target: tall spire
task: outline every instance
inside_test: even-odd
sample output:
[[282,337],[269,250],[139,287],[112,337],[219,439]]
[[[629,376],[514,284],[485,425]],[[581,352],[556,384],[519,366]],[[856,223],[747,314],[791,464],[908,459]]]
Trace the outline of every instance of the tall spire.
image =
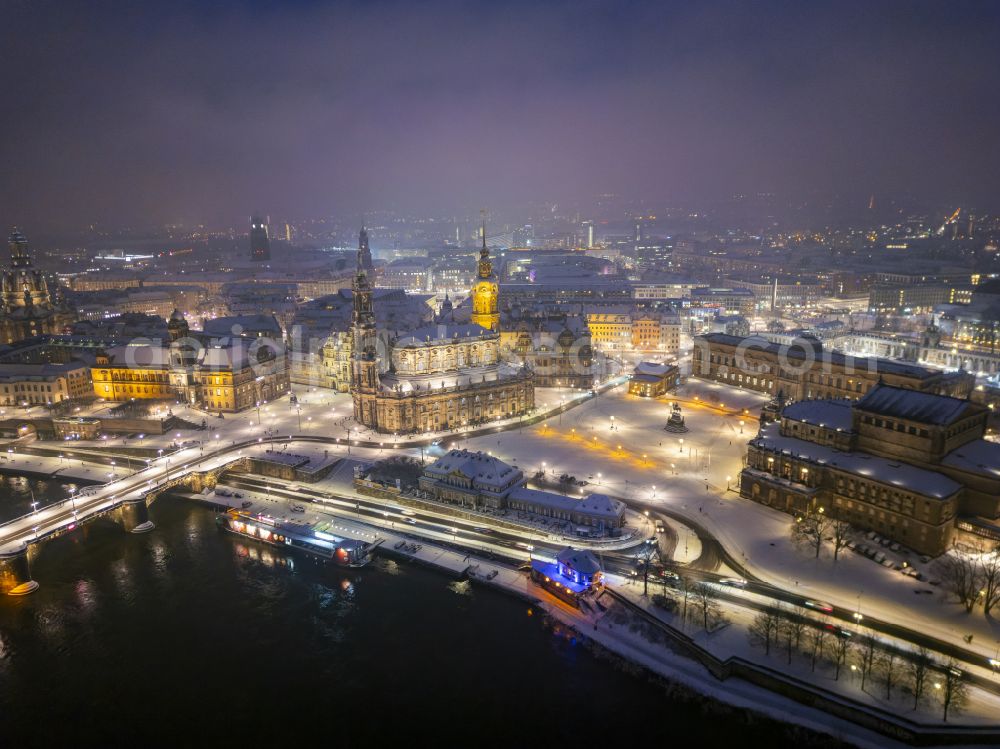
[[480,257],[484,259],[488,257],[488,250],[486,240],[486,210],[482,208],[481,213],[482,222],[481,226],[482,244]]
[[357,262],[359,273],[364,272],[366,273],[374,269],[372,257],[369,245],[369,240],[366,228],[363,222],[359,235]]

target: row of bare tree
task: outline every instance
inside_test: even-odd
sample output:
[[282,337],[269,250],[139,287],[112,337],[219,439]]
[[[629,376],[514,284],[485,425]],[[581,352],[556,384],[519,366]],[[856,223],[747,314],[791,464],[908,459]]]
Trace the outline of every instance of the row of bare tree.
[[968,688],[956,661],[952,659],[942,666],[936,663],[927,649],[921,648],[913,653],[900,651],[881,641],[871,631],[854,637],[841,629],[829,630],[822,624],[780,607],[763,611],[755,617],[748,631],[748,639],[752,645],[764,648],[765,655],[770,655],[773,650],[785,653],[788,665],[792,663],[794,654],[800,653],[809,659],[811,669],[814,673],[819,662],[826,661],[833,667],[835,680],[839,680],[843,670],[848,667],[859,676],[861,690],[867,692],[873,681],[881,681],[886,700],[891,700],[894,689],[904,687],[913,695],[913,710],[932,696],[941,702],[945,722],[950,713],[958,712],[968,701]]

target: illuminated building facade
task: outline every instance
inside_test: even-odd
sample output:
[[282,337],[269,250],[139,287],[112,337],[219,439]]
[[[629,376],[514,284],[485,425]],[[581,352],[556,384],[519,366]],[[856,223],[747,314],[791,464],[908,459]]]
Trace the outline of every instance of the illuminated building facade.
[[920,552],[935,555],[945,552],[957,528],[991,538],[1000,539],[1000,445],[983,439],[989,414],[988,408],[968,400],[879,384],[858,401],[830,399],[797,402],[783,408],[779,421],[766,424],[748,445],[747,464],[740,478],[741,495],[793,514],[819,509],[858,527],[875,531]]
[[479,264],[479,278],[474,293],[473,324],[458,325],[442,323],[418,329],[401,336],[379,335],[374,309],[374,295],[359,250],[358,269],[353,288],[354,302],[351,361],[351,389],[355,420],[379,433],[413,433],[458,428],[522,415],[534,408],[534,374],[526,367],[513,367],[500,361],[499,313],[497,306],[498,286],[484,242]]
[[84,398],[93,395],[90,366],[78,360],[66,363],[20,364],[22,363],[0,364],[0,403],[6,406],[33,405],[46,405],[58,403],[66,400]]
[[498,303],[499,299],[499,284],[498,279],[493,269],[486,243],[486,233],[484,224],[482,235],[482,245],[478,267],[477,278],[471,290],[472,304],[471,322],[489,331],[498,331],[500,319]]
[[183,341],[162,345],[130,345],[99,351],[91,371],[94,395],[109,401],[123,401],[145,399],[178,400],[206,410],[221,412],[238,412],[283,395],[289,391],[289,375],[284,351],[270,346],[255,347],[250,341],[237,338],[223,346],[213,344],[193,348]]
[[61,298],[57,288],[55,300],[51,297],[47,281],[41,272],[33,268],[32,258],[28,250],[26,237],[16,227],[9,236],[9,245],[11,256],[11,268],[3,273],[0,283],[0,342],[8,344],[35,336],[52,333],[61,333],[77,319],[73,311]]

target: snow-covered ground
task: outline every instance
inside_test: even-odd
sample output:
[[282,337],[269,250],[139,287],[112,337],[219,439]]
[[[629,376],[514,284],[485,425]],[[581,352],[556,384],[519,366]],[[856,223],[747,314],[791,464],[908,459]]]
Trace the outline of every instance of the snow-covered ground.
[[[749,643],[748,631],[758,611],[728,602],[719,602],[726,624],[709,633],[704,630],[696,604],[689,602],[688,620],[684,622],[679,614],[669,613],[651,604],[651,597],[642,597],[642,586],[636,581],[615,588],[631,601],[665,622],[689,635],[697,644],[720,659],[736,656],[772,668],[819,687],[918,722],[932,724],[940,722],[943,714],[934,685],[942,680],[937,671],[929,681],[928,693],[915,710],[913,695],[903,688],[907,683],[904,664],[900,658],[896,661],[891,697],[887,699],[884,679],[879,672],[866,680],[865,689],[861,688],[859,637],[854,638],[854,647],[837,680],[833,663],[820,657],[813,672],[809,655],[809,644],[805,635],[798,646],[793,645],[791,664],[788,660],[787,642],[780,634],[767,655],[763,646]],[[1000,696],[971,686],[968,690],[969,702],[962,710],[949,717],[951,723],[997,725],[1000,712]],[[915,650],[907,642],[876,633],[876,639],[880,644],[911,652]],[[806,614],[822,625],[823,616],[794,606],[788,608],[798,614]],[[827,650],[836,637],[830,633],[823,642]],[[977,675],[989,675],[988,669],[976,669]],[[941,667],[946,661],[937,657],[936,664]],[[858,635],[866,634],[866,629],[857,627]]]
[[[450,433],[442,448],[453,445],[486,451],[517,465],[530,475],[540,470],[549,479],[565,473],[590,482],[584,491],[603,492],[659,505],[704,527],[753,573],[784,588],[868,615],[893,621],[980,652],[984,658],[994,658],[1000,646],[1000,624],[977,613],[966,615],[959,605],[945,600],[944,591],[918,582],[844,549],[836,563],[827,548],[818,560],[790,544],[791,517],[738,496],[735,489],[747,442],[757,431],[756,415],[766,398],[758,393],[692,380],[666,399],[652,400],[629,395],[621,386],[540,423],[469,439]],[[287,398],[262,406],[258,421],[256,409],[227,418],[205,417],[210,429],[143,439],[145,446],[203,438],[208,449],[251,438],[266,440],[269,434],[301,433],[331,438],[330,444],[297,444],[295,452],[321,449],[333,457],[350,455],[371,460],[391,454],[421,455],[420,451],[395,444],[390,436],[379,448],[345,447],[350,408],[350,396],[319,390],[299,393],[301,410],[289,404]],[[15,455],[13,466],[42,471],[62,467],[61,474],[106,481],[107,467],[82,467],[71,461]],[[663,431],[672,399],[681,402],[689,432],[678,435]],[[688,560],[697,556],[689,535],[679,534],[675,554]],[[538,405],[551,404],[573,392],[538,389]],[[200,413],[179,414],[200,424]],[[425,456],[432,459],[439,448],[431,448]],[[932,594],[915,594],[914,590],[933,590]],[[972,634],[971,645],[961,639]]]

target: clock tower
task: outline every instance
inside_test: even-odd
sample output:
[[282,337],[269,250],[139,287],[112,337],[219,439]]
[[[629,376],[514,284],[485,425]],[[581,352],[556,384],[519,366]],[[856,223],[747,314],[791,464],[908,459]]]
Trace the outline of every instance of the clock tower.
[[472,307],[471,322],[492,331],[499,331],[499,322],[498,299],[499,290],[498,279],[494,272],[486,243],[485,220],[482,229],[482,247],[480,253],[477,278],[472,290]]

